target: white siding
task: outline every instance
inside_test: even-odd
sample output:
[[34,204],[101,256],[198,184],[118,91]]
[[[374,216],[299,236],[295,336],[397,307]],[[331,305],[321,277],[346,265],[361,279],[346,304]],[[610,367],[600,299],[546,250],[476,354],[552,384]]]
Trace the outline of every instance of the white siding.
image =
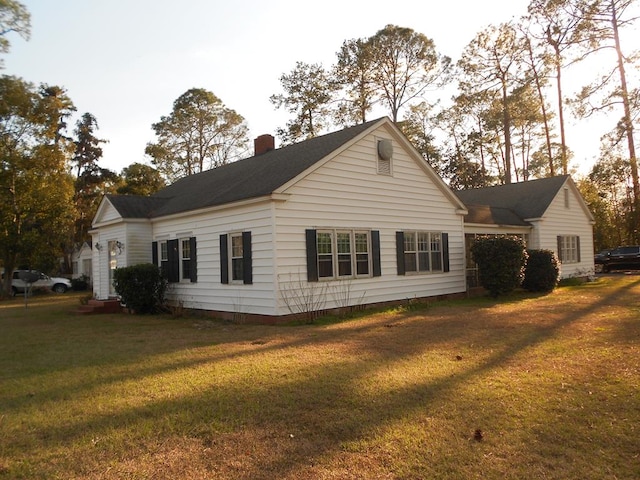
[[152,241],[152,228],[150,222],[146,221],[145,222],[127,223],[126,226],[124,244],[125,242],[124,251],[126,267],[142,263],[151,263],[152,259],[151,243]]
[[[256,314],[275,315],[275,299],[274,295],[272,210],[269,201],[262,204],[232,208],[168,220],[158,220],[153,226],[153,240],[158,241],[170,239],[196,237],[197,273],[197,283],[185,282],[171,284],[168,295],[169,301],[180,302],[187,308],[233,312],[239,314]],[[250,230],[252,237],[253,284],[221,284],[220,245],[220,235]]]
[[[276,206],[276,249],[278,290],[285,290],[279,294],[278,314],[290,314],[281,296],[291,294],[302,285],[320,291],[327,288],[325,309],[345,304],[372,303],[456,293],[465,291],[463,218],[455,212],[456,208],[408,153],[393,139],[394,155],[392,161],[392,175],[377,175],[376,139],[391,137],[382,127],[289,188],[285,193],[291,195],[290,200]],[[322,282],[306,285],[306,262],[305,229],[356,228],[380,231],[382,277]],[[444,232],[449,233],[450,272],[444,273],[401,276],[397,274],[395,232],[409,230]],[[297,282],[298,277],[303,280],[302,284]]]
[[99,217],[94,220],[95,223],[102,222],[108,222],[122,218],[118,212],[108,200],[104,199],[103,202],[102,208],[99,213]]
[[[109,296],[109,263],[108,241],[119,241],[125,243],[125,248],[121,253],[116,256],[117,268],[127,266],[126,257],[126,224],[122,223],[116,224],[100,228],[98,232],[93,234],[93,239],[94,245],[92,262],[93,274],[93,287],[94,297],[101,299],[107,299]],[[100,245],[100,248],[96,247],[96,243]]]
[[567,181],[566,187],[569,195],[569,205],[565,206],[565,194],[564,189],[560,189],[541,220],[536,222],[534,228],[536,245],[532,248],[548,249],[558,253],[557,236],[576,235],[580,237],[580,263],[566,263],[561,266],[561,278],[594,274],[594,268],[593,227],[582,206],[579,194],[573,185]]

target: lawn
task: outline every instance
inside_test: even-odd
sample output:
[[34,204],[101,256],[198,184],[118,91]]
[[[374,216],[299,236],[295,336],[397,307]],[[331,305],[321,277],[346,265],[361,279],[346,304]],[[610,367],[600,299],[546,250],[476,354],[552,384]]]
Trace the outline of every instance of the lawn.
[[313,325],[266,326],[238,325],[197,317],[110,315],[80,316],[70,313],[80,300],[80,294],[35,296],[26,309],[22,299],[0,301],[0,479],[551,479],[640,479],[640,276],[616,274],[579,286],[563,287],[544,297],[520,292],[498,301],[484,297],[368,313],[356,318],[323,320]]

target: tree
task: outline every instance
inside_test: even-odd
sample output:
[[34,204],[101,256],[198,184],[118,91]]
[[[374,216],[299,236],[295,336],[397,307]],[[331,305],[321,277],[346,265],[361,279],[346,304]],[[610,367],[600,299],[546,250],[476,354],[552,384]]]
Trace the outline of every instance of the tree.
[[412,105],[407,116],[398,126],[421,154],[426,161],[440,174],[443,168],[441,151],[435,146],[434,131],[436,127],[433,118],[432,112],[434,105],[423,102],[417,105]]
[[75,247],[85,241],[90,241],[89,231],[93,217],[104,194],[113,192],[119,181],[118,174],[108,169],[100,167],[98,163],[102,157],[103,151],[100,145],[106,141],[96,137],[95,132],[98,128],[97,120],[93,115],[87,112],[76,122],[76,127],[74,131],[75,138],[73,142],[75,147],[70,163],[76,172],[74,202],[77,211],[73,238],[67,247],[68,256]]
[[337,54],[337,62],[333,69],[333,75],[336,85],[340,87],[344,93],[344,97],[339,100],[338,106],[334,115],[338,123],[346,126],[366,122],[366,118],[376,101],[376,94],[373,77],[373,62],[372,53],[369,42],[365,39],[355,39],[344,42],[340,50]]
[[193,88],[184,93],[174,101],[172,112],[167,116],[163,116],[160,121],[151,126],[158,138],[157,143],[148,143],[145,152],[152,157],[152,162],[164,177],[171,181],[223,165],[242,157],[246,154],[248,142],[248,128],[243,117],[233,110],[225,106],[221,100],[211,92],[200,88]]
[[329,106],[336,88],[330,77],[321,64],[309,64],[302,62],[297,62],[295,67],[290,74],[283,74],[280,78],[281,86],[285,93],[272,95],[269,100],[278,108],[284,108],[295,117],[287,123],[286,127],[278,129],[278,134],[285,145],[317,136],[329,124],[330,114]]
[[512,125],[512,116],[509,100],[511,91],[522,83],[521,69],[523,64],[523,48],[521,40],[512,24],[506,23],[497,27],[491,26],[479,33],[465,49],[461,59],[458,64],[464,76],[460,80],[460,88],[463,93],[469,96],[485,93],[489,94],[499,103],[501,111],[501,130],[504,141],[503,148],[504,159],[503,164],[504,170],[503,183],[511,183],[512,177],[511,137]]
[[382,99],[387,105],[391,113],[392,121],[398,122],[400,109],[412,100],[424,94],[427,89],[442,85],[446,83],[451,63],[450,58],[439,55],[436,51],[434,42],[423,34],[418,33],[411,29],[388,24],[384,29],[380,30],[368,40],[368,48],[371,52],[373,77],[373,83]]
[[73,106],[63,89],[43,85],[39,87],[12,76],[1,76],[0,81],[0,258],[5,270],[4,292],[10,292],[11,273],[19,262],[26,266],[42,268],[53,266],[55,258],[62,253],[62,246],[67,240],[73,224],[73,181],[68,172],[67,165],[71,146],[61,130],[61,120],[71,113]]
[[[564,67],[584,59],[584,53],[582,49],[585,39],[585,26],[577,4],[574,0],[532,0],[529,6],[531,30],[536,30],[532,34],[538,42],[537,46],[543,49],[542,57],[543,63],[551,66],[555,73],[555,78],[557,101],[558,124],[560,132],[561,162],[562,173],[567,175],[569,158],[565,130],[564,94],[563,90],[562,75]],[[567,58],[568,52],[580,48],[580,52],[572,59]],[[552,157],[550,140],[548,143],[548,159]],[[549,166],[552,176],[556,173],[552,162]],[[551,54],[547,55],[544,50],[551,49]]]
[[[634,136],[634,121],[640,113],[637,100],[640,95],[640,88],[631,89],[628,83],[626,68],[635,57],[623,54],[621,31],[634,25],[638,18],[630,15],[635,0],[596,0],[588,1],[579,1],[582,16],[588,27],[590,41],[594,51],[610,50],[615,60],[598,80],[582,89],[577,99],[578,113],[584,117],[600,111],[610,111],[617,107],[623,111],[617,123],[614,135],[616,142],[626,142],[633,191],[632,206],[633,224],[640,225],[640,186]],[[634,242],[640,242],[640,231],[636,228],[632,238]]]
[[[30,38],[30,14],[23,4],[14,0],[0,0],[0,53],[8,53],[11,44],[6,36],[12,32],[16,33],[27,40]],[[3,62],[0,59],[0,68]]]
[[139,163],[134,163],[123,169],[121,175],[123,183],[117,190],[117,194],[130,195],[136,195],[149,196],[165,187],[166,183],[158,171],[151,166]]

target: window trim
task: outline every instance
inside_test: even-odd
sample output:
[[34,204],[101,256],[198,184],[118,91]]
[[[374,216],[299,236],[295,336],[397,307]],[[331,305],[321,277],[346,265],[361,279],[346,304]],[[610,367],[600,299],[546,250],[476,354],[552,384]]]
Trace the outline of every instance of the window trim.
[[[580,235],[557,235],[557,252],[559,261],[563,264],[576,264],[581,262],[580,245]],[[575,239],[575,245],[567,245],[568,241],[570,244],[572,239]]]
[[[152,242],[152,263],[160,268],[162,275],[166,278],[169,283],[197,283],[197,246],[196,237],[186,237],[178,239],[165,239]],[[183,271],[182,242],[187,240],[189,244],[190,253],[189,278],[183,278]]]
[[[221,234],[219,238],[220,250],[220,270],[221,274],[220,279],[222,284],[228,285],[229,284],[236,285],[243,284],[247,285],[253,283],[252,246],[252,240],[251,231],[236,231],[225,234]],[[242,279],[233,280],[233,275],[232,238],[236,238],[241,235],[243,252],[242,263]]]
[[[318,229],[309,229],[305,231],[307,259],[307,280],[311,282],[371,278],[381,276],[380,255],[380,238],[379,231],[375,230],[355,228],[320,228]],[[347,253],[338,253],[338,235],[349,233],[349,241],[350,273],[346,275],[339,275],[339,257]],[[356,240],[356,234],[366,234],[367,273],[358,273],[358,256]],[[319,234],[328,234],[331,241],[331,250],[329,254],[320,252],[318,245]],[[320,260],[320,255],[330,255],[332,275],[321,275]]]
[[[410,275],[415,275],[438,274],[450,272],[449,255],[449,248],[448,233],[439,231],[428,230],[406,230],[406,231],[396,231],[396,248],[397,274],[401,276]],[[415,235],[415,250],[405,251],[405,245],[406,235]],[[420,250],[418,246],[418,238],[419,234],[428,234],[427,242],[423,242],[428,246],[428,250]],[[407,270],[406,253],[415,254],[415,270]],[[429,269],[420,269],[420,253],[427,254]],[[432,269],[433,261],[433,254],[439,252],[439,261],[441,268],[437,270]],[[440,251],[430,249],[433,245],[432,235],[439,235],[439,239]]]

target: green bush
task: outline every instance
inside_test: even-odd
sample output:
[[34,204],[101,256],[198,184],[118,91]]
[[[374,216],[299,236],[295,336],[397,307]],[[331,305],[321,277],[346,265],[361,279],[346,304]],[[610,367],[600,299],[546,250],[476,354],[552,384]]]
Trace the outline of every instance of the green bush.
[[164,303],[164,297],[167,286],[167,282],[162,276],[160,270],[156,265],[150,264],[140,264],[127,267],[119,268],[114,271],[114,286],[117,293],[121,298],[122,302],[136,313],[140,314],[147,313],[153,313],[159,311]]
[[494,297],[509,293],[520,285],[524,275],[524,269],[527,258],[527,254],[523,240],[518,237],[506,236],[494,237],[487,236],[477,238],[471,249],[472,256],[478,267],[480,284]]
[[72,289],[75,291],[83,291],[87,290],[89,283],[89,277],[83,274],[81,277],[71,279]]
[[527,290],[533,292],[550,292],[557,286],[559,277],[559,262],[555,253],[550,250],[529,250],[524,279],[522,286]]

